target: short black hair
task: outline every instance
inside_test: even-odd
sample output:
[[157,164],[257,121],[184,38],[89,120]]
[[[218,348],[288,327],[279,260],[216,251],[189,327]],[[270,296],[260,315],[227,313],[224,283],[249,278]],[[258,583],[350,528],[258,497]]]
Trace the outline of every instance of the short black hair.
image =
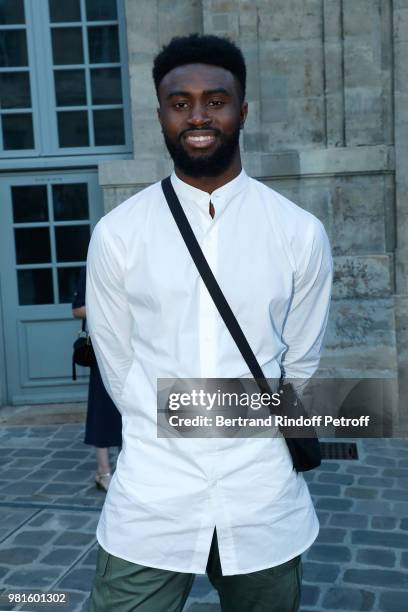
[[227,38],[213,35],[202,35],[195,33],[187,36],[172,38],[168,44],[164,46],[155,59],[152,73],[157,95],[161,81],[168,72],[175,68],[186,64],[197,63],[207,64],[221,67],[231,72],[237,79],[240,84],[243,98],[246,90],[246,66],[242,52],[237,45]]

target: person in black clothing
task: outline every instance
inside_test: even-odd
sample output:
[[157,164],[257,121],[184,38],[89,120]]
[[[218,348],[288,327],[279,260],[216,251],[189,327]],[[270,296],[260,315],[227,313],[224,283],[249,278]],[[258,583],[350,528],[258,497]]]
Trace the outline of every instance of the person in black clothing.
[[[105,389],[97,363],[90,370],[87,414],[84,443],[96,447],[96,454],[97,470],[95,478],[96,485],[103,490],[107,491],[112,475],[109,459],[108,448],[113,446],[122,447],[122,427],[121,416]],[[75,318],[82,319],[86,318],[85,301],[86,277],[86,268],[83,268],[80,273],[77,286],[72,305],[72,311]]]

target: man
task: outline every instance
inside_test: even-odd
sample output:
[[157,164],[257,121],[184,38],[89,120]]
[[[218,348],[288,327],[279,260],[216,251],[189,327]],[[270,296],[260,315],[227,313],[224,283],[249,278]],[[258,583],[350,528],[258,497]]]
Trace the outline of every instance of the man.
[[[173,612],[182,610],[195,575],[206,572],[219,594],[223,612],[285,612],[298,610],[301,578],[300,556],[316,539],[319,524],[303,477],[295,473],[284,438],[198,439],[157,438],[156,426],[156,384],[158,378],[225,378],[249,376],[245,363],[225,326],[194,265],[166,203],[160,182],[138,193],[103,218],[93,232],[88,261],[87,298],[88,323],[105,384],[123,417],[123,446],[98,527],[99,554],[90,610],[100,612]],[[288,378],[309,378],[316,369],[328,313],[332,271],[330,249],[325,232],[319,220],[267,187],[248,177],[240,165],[239,136],[247,115],[245,96],[245,64],[240,50],[226,39],[194,35],[173,40],[156,57],[153,72],[159,104],[158,115],[166,144],[176,167],[170,179],[201,247],[267,378],[279,378],[282,370]]]

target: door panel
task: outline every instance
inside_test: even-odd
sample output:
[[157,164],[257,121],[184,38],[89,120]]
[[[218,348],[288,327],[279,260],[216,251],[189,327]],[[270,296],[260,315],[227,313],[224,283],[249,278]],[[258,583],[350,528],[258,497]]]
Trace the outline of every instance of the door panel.
[[72,344],[82,323],[72,318],[71,303],[79,271],[85,265],[88,243],[92,229],[102,214],[101,192],[97,182],[97,172],[86,171],[12,177],[3,180],[0,192],[1,217],[3,221],[0,229],[1,279],[5,335],[5,352],[7,364],[7,401],[12,404],[80,401],[86,399],[88,369],[78,368],[78,381],[71,381]]

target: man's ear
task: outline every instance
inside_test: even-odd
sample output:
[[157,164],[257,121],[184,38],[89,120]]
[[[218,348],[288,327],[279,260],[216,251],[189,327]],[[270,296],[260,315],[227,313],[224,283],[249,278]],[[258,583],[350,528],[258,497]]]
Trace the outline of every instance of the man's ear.
[[240,113],[240,129],[243,129],[248,113],[248,103],[245,101],[244,101],[241,106]]

